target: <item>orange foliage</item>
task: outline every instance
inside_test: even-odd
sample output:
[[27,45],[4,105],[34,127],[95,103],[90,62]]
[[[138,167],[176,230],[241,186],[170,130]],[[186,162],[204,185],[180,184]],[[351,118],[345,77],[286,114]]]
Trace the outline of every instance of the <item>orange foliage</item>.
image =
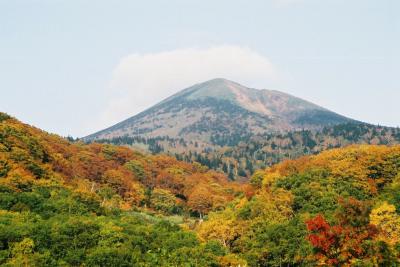
[[[126,208],[131,204],[138,205],[144,201],[146,187],[152,190],[157,188],[169,191],[185,203],[190,199],[194,204],[196,197],[196,192],[212,194],[210,208],[201,209],[201,212],[206,212],[231,199],[234,192],[240,191],[239,187],[229,182],[224,175],[214,172],[207,171],[203,166],[181,162],[171,157],[164,155],[143,155],[128,148],[96,143],[91,144],[77,143],[71,143],[57,135],[49,134],[38,129],[21,123],[15,119],[11,118],[0,122],[0,166],[4,166],[0,175],[4,176],[2,182],[12,184],[12,180],[23,180],[46,179],[57,181],[69,185],[82,192],[94,193],[103,188],[109,188],[115,193],[121,196],[124,201],[122,205]],[[194,205],[189,208],[194,210]]]

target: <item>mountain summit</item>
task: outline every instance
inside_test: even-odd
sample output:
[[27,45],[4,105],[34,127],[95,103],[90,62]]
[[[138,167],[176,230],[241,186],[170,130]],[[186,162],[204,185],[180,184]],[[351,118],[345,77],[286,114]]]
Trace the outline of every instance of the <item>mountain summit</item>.
[[173,138],[180,138],[207,142],[215,136],[246,135],[302,129],[319,129],[326,126],[344,123],[352,120],[337,114],[319,106],[285,93],[274,90],[257,89],[249,88],[235,82],[220,78],[197,84],[185,89],[143,112],[111,127],[84,138],[85,140],[108,139],[125,136],[161,137],[166,136]]

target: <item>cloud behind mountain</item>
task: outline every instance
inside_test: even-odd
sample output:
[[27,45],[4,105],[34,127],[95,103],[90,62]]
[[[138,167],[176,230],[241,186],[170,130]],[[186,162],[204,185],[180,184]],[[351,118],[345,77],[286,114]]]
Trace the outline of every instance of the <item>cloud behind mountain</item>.
[[145,54],[131,54],[121,59],[114,71],[109,87],[109,104],[101,115],[99,125],[105,126],[119,121],[142,111],[183,88],[216,77],[223,77],[256,87],[262,87],[275,83],[281,79],[276,68],[269,59],[246,47],[227,45],[223,45],[206,48],[191,48]]

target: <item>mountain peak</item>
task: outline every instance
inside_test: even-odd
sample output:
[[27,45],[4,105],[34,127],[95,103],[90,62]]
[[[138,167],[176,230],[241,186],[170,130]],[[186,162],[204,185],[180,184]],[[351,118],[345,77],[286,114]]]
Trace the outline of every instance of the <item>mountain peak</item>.
[[182,94],[177,95],[182,96],[187,100],[204,100],[210,98],[220,100],[227,100],[249,111],[268,116],[274,117],[295,111],[297,112],[311,110],[324,110],[324,109],[312,103],[282,92],[276,90],[256,89],[247,87],[233,81],[222,78],[216,78],[205,82],[197,84],[182,91]]
[[235,91],[240,90],[247,89],[247,88],[239,84],[229,80],[221,78],[217,78],[201,83],[197,84],[187,89],[191,93],[187,95],[187,99],[193,100],[197,99],[212,98],[220,99],[229,100],[233,101],[235,97]]
[[351,121],[351,120],[307,101],[279,91],[249,88],[238,83],[222,78],[216,78],[205,82],[196,84],[183,90],[159,103],[151,108],[116,125],[87,137],[90,140],[102,138],[111,138],[121,136],[134,136],[157,137],[168,136],[173,138],[200,139],[207,142],[215,135],[236,135],[241,134],[245,135],[299,129],[313,129],[335,124]]
[[208,83],[219,84],[234,83],[233,81],[232,81],[224,78],[219,77],[203,82],[204,83]]

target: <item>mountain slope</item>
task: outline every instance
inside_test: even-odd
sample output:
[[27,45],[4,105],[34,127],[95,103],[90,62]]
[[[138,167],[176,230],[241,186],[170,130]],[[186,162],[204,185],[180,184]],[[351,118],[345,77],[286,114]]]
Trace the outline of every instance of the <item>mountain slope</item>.
[[104,130],[84,138],[87,142],[98,139],[109,139],[124,136],[139,136],[154,137],[167,136],[171,138],[179,138],[202,141],[208,143],[216,135],[227,135],[238,134],[242,135],[267,133],[301,129],[318,129],[328,125],[333,125],[353,121],[342,116],[299,98],[277,91],[252,89],[228,80],[218,78],[192,86],[168,98],[151,108],[135,116]]

